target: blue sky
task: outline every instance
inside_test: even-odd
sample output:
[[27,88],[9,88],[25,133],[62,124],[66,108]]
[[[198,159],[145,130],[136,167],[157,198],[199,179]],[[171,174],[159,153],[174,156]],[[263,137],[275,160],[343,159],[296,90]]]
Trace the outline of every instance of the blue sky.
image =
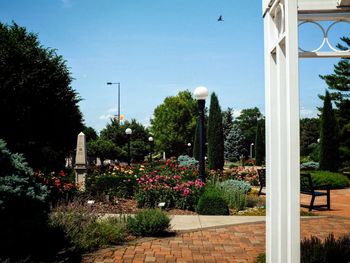
[[[222,109],[231,107],[237,110],[257,106],[264,112],[263,21],[261,15],[261,1],[231,0],[213,1],[209,0],[32,0],[0,0],[0,21],[7,24],[13,21],[33,32],[37,33],[43,46],[57,49],[57,53],[65,59],[74,79],[72,85],[84,100],[80,104],[86,123],[100,131],[109,121],[109,117],[116,113],[117,103],[117,85],[107,86],[106,81],[121,82],[121,113],[128,119],[135,118],[142,123],[147,125],[155,107],[161,103],[166,96],[175,95],[178,91],[187,89],[193,91],[197,86],[204,85],[217,93]],[[317,94],[323,93],[326,87],[318,75],[332,72],[335,59],[309,60],[300,60],[301,116],[314,116],[320,103]],[[307,46],[317,42],[318,35],[305,27],[299,36]],[[349,31],[349,27],[339,26],[334,32],[335,39]],[[224,18],[225,22],[216,22],[220,13]]]

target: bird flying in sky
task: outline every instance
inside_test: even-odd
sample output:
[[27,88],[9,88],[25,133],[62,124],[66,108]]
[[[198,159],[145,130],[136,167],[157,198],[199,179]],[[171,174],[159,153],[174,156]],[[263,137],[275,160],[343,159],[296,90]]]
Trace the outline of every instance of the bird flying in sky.
[[222,17],[222,16],[221,14],[217,20],[217,21],[221,22],[219,21],[224,21]]

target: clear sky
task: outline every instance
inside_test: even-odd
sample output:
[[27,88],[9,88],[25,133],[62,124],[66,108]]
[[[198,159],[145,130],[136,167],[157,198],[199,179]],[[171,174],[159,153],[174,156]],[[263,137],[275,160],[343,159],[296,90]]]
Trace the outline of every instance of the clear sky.
[[[80,104],[86,124],[98,130],[103,128],[116,111],[117,105],[117,85],[107,86],[106,81],[121,82],[121,113],[128,119],[135,118],[142,123],[147,125],[155,107],[161,103],[166,96],[175,95],[178,91],[187,89],[192,91],[199,85],[207,86],[210,92],[215,91],[218,95],[222,110],[231,107],[237,110],[257,106],[264,112],[264,85],[263,24],[260,0],[249,1],[244,0],[46,0],[0,0],[0,21],[7,24],[13,21],[33,32],[37,33],[43,46],[57,49],[57,53],[65,59],[74,79],[72,85],[84,100]],[[301,113],[303,117],[316,116],[316,107],[321,104],[316,94],[323,93],[326,87],[318,75],[332,73],[335,59],[309,60],[300,61]],[[320,36],[306,27],[300,33],[300,38],[307,47],[320,42]],[[350,31],[350,26],[339,26],[333,33],[334,40]],[[223,23],[216,21],[220,14],[224,17]]]

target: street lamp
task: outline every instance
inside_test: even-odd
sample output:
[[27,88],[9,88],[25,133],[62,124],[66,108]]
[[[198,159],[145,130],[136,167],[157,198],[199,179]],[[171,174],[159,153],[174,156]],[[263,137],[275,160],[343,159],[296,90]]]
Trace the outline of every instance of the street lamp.
[[251,143],[250,146],[250,157],[252,160],[253,156],[253,149],[254,143]]
[[118,126],[120,123],[120,82],[107,82],[107,85],[111,85],[116,84],[118,85],[118,116],[117,114],[118,120]]
[[205,99],[207,98],[208,94],[208,90],[206,87],[200,86],[201,87],[197,87],[194,91],[194,95],[198,102],[199,118],[199,172],[199,179],[204,182],[206,181],[205,174],[205,156],[204,152],[205,146],[204,123],[204,117]]
[[187,144],[188,148],[188,156],[190,156],[191,143],[189,143]]
[[152,145],[153,147],[153,142],[154,140],[152,136],[148,138],[148,140],[150,144],[150,154],[149,152],[150,157],[148,158],[150,158],[150,162],[152,162],[152,155],[153,149]]
[[131,164],[131,160],[130,149],[130,138],[132,133],[132,129],[128,128],[125,130],[125,132],[128,138],[128,166],[132,165]]

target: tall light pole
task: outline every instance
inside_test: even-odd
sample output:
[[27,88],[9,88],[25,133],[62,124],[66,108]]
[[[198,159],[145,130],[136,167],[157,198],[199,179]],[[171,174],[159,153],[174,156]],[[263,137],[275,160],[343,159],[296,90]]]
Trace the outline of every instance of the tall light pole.
[[118,85],[118,116],[117,114],[118,120],[118,125],[120,125],[120,82],[107,82],[107,85],[111,85],[116,84]]
[[150,151],[149,156],[150,162],[152,162],[152,158],[153,148],[153,142],[154,140],[152,136],[148,138],[148,139],[150,146]]
[[254,143],[251,143],[250,146],[250,157],[252,160],[253,156],[253,149]]
[[205,155],[204,151],[205,147],[205,143],[204,124],[204,117],[205,99],[207,98],[208,94],[208,90],[206,87],[200,86],[195,89],[194,94],[194,95],[198,102],[199,118],[199,174],[198,176],[201,181],[204,182],[206,181],[205,170]]
[[128,128],[125,130],[125,132],[128,138],[128,166],[132,165],[131,164],[131,160],[130,149],[130,138],[132,133],[132,129]]
[[187,144],[188,148],[188,156],[190,156],[191,143],[189,143]]

